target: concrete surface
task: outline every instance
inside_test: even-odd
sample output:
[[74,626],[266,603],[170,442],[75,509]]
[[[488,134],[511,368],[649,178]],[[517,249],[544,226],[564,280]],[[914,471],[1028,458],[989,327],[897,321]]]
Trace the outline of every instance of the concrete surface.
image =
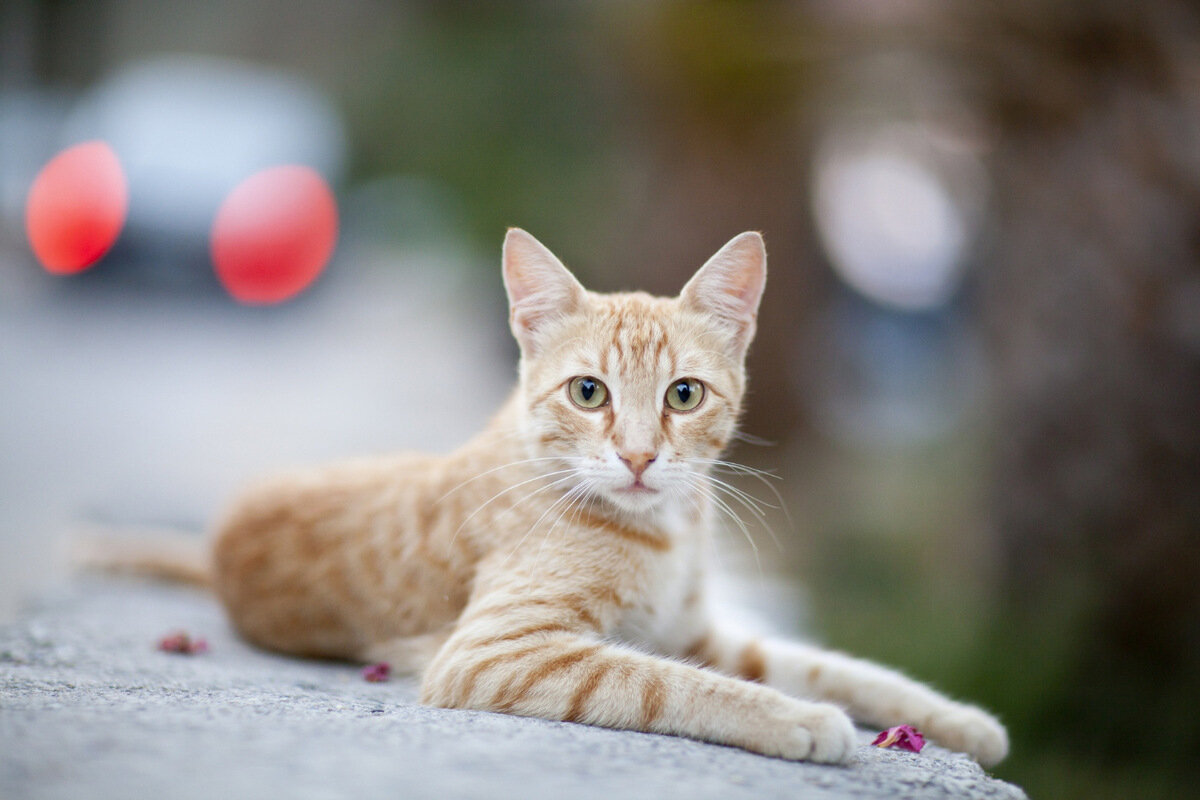
[[[788,762],[689,740],[493,714],[432,709],[415,704],[416,684],[405,679],[375,684],[363,681],[358,666],[288,659],[252,649],[235,638],[213,599],[193,590],[138,582],[91,578],[57,591],[0,629],[0,797],[6,800],[253,797],[320,798],[708,798],[1025,798],[1021,789],[989,778],[972,760],[930,745],[920,754],[871,748],[865,730],[855,764],[842,768]],[[207,639],[210,649],[203,655],[186,656],[156,651],[157,640],[178,628]]]

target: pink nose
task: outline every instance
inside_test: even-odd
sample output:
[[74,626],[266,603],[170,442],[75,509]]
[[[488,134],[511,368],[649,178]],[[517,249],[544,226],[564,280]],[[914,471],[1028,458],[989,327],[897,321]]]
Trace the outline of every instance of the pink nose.
[[618,457],[629,469],[634,474],[635,478],[639,479],[649,465],[656,460],[657,453],[644,452],[624,453],[618,453]]

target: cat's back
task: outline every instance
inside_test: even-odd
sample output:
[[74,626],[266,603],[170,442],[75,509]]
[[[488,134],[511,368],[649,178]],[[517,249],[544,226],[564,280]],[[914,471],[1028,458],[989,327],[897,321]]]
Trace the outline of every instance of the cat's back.
[[387,638],[419,634],[451,622],[463,608],[476,556],[465,537],[456,541],[442,529],[451,524],[440,502],[449,483],[458,480],[457,458],[414,453],[349,460],[322,467],[286,472],[255,483],[240,495],[218,527],[213,549],[216,589],[236,627],[246,638],[269,648],[306,655],[354,658],[366,644]]

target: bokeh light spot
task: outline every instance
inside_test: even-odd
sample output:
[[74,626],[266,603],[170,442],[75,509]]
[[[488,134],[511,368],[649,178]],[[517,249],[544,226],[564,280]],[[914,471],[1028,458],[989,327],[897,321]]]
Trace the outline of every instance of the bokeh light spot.
[[128,189],[126,179],[117,156],[110,146],[100,141],[88,141],[63,150],[46,164],[33,181],[26,202],[26,231],[33,254],[47,271],[57,274],[73,274],[92,266],[113,246],[124,225],[128,208]]
[[979,200],[976,164],[968,156],[933,152],[912,145],[910,137],[885,129],[873,135],[832,136],[817,158],[814,202],[819,233],[838,276],[861,294],[882,305],[908,311],[934,308],[947,302],[960,281],[964,265],[964,254],[973,237],[974,212]]
[[263,170],[250,176],[231,191],[219,208],[211,231],[211,254],[218,278],[229,293],[238,301],[249,304],[268,304],[281,302],[297,295],[313,283],[323,270],[334,249],[338,232],[338,210],[332,190],[318,172],[306,166],[286,165]]

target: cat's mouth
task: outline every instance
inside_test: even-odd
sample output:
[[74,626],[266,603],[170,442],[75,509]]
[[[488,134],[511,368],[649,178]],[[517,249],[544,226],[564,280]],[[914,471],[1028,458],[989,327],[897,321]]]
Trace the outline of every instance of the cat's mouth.
[[657,494],[659,490],[646,486],[639,477],[634,482],[627,486],[615,489],[614,491],[620,494],[627,495],[650,495]]

